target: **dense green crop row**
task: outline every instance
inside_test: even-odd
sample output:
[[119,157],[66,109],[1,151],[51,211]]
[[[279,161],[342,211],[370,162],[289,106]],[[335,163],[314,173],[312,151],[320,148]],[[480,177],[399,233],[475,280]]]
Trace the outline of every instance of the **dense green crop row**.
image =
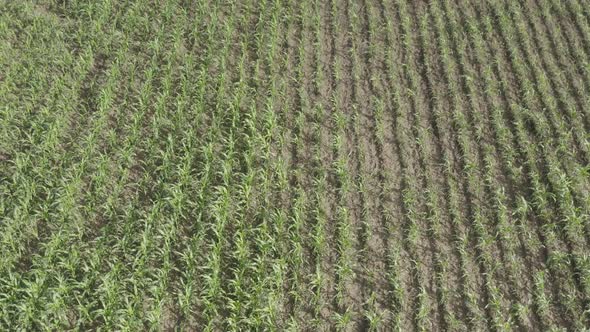
[[275,331],[356,330],[581,330],[590,327],[590,68],[590,8],[584,1],[522,0],[405,0],[119,1],[0,1],[0,330],[271,330]]

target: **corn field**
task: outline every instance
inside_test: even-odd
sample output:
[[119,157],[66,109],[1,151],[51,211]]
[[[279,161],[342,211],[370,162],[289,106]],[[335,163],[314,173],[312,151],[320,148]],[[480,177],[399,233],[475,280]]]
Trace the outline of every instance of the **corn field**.
[[0,330],[13,331],[506,331],[584,330],[590,328],[590,2],[583,0],[144,0],[126,1],[104,0],[0,0]]

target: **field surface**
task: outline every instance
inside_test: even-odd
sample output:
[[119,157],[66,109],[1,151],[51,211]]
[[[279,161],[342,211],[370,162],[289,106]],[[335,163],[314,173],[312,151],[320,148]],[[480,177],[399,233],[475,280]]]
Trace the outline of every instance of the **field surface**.
[[0,330],[251,331],[435,331],[582,330],[590,327],[590,7],[587,0],[366,0],[118,1],[0,0]]

